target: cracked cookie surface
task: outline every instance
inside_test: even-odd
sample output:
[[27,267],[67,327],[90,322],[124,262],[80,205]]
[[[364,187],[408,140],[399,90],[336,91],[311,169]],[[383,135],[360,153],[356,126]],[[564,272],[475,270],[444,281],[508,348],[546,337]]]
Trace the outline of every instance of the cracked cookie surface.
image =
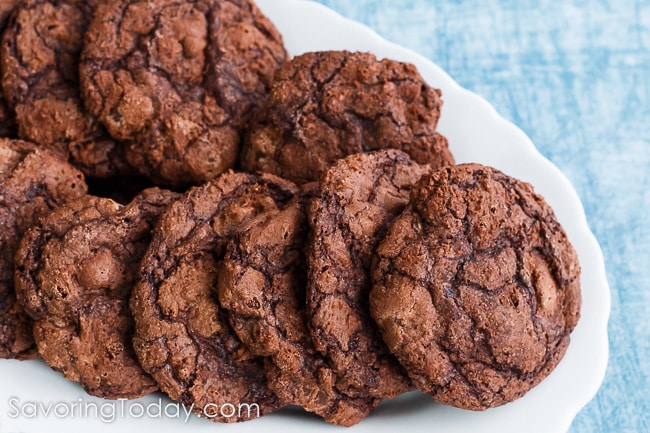
[[[256,356],[238,339],[217,299],[217,265],[222,259],[228,242],[258,215],[283,208],[297,192],[294,184],[271,175],[256,175],[229,171],[200,187],[193,188],[166,210],[155,229],[152,243],[143,261],[140,277],[132,295],[131,306],[136,322],[135,349],[143,367],[156,379],[161,389],[173,399],[186,405],[202,416],[210,415],[212,421],[225,422],[245,421],[271,412],[285,405],[268,387],[262,358]],[[232,416],[220,416],[220,408],[227,404],[240,404],[257,405],[258,411],[237,413]]]
[[507,176],[495,169],[475,164],[468,164],[442,169],[424,178],[413,188],[410,206],[395,220],[377,251],[370,302],[372,314],[382,330],[385,341],[421,391],[429,393],[440,402],[467,409],[480,410],[506,403],[520,397],[552,371],[565,353],[572,330],[578,321],[580,308],[579,263],[575,252],[551,209],[530,185]]
[[128,143],[126,152],[128,161],[153,180],[174,186],[180,186],[208,181],[235,164],[240,146],[240,135],[251,114],[264,100],[276,68],[287,59],[280,34],[251,0],[119,0],[101,4],[87,32],[80,68],[82,90],[87,109],[105,125],[112,136]]
[[111,399],[140,397],[157,390],[156,382],[141,369],[132,347],[133,319],[128,306],[129,296],[139,269],[139,263],[151,239],[150,234],[153,225],[164,208],[179,195],[155,188],[143,191],[124,207],[110,199],[88,196],[57,208],[27,232],[22,240],[16,256],[16,291],[26,311],[34,320],[34,335],[39,352],[47,364],[70,380],[77,382],[91,395]]
[[265,356],[266,375],[272,390],[288,403],[298,405],[323,417],[326,421],[347,426],[356,424],[380,403],[381,399],[369,397],[351,398],[337,388],[338,377],[331,368],[327,359],[317,352],[312,342],[308,327],[308,318],[305,303],[305,295],[307,280],[307,267],[305,253],[306,240],[308,236],[307,209],[310,198],[315,194],[318,184],[311,183],[305,185],[301,194],[283,209],[261,215],[238,237],[232,240],[229,245],[222,265],[219,269],[218,290],[221,305],[228,310],[230,322],[238,336],[256,355]]
[[337,160],[351,154],[387,148],[395,148],[407,152],[416,162],[438,167],[454,163],[444,137],[436,132],[442,102],[439,91],[426,84],[414,65],[387,59],[379,61],[373,54],[342,51],[311,52],[296,57],[278,70],[267,101],[253,121],[242,152],[242,165],[245,169],[266,171],[291,180],[299,184],[315,180]]
[[84,32],[99,1],[75,0],[24,0],[17,8],[3,35],[2,42],[2,86],[8,105],[14,112],[19,137],[46,147],[58,153],[84,172],[85,176],[103,178],[133,171],[126,163],[121,144],[114,141],[97,121],[84,110],[80,96],[78,66]]
[[348,395],[390,398],[410,389],[410,383],[405,374],[382,340],[379,330],[372,320],[368,307],[368,296],[371,288],[370,269],[372,255],[389,222],[403,210],[408,201],[410,187],[430,168],[413,162],[405,153],[395,150],[385,150],[368,153],[352,155],[336,163],[322,176],[319,194],[313,200],[309,209],[309,221],[312,231],[308,247],[309,278],[306,298],[310,330],[316,349],[326,356],[339,378],[339,388]]
[[[15,137],[15,126],[14,117],[11,111],[7,105],[7,102],[2,89],[0,87],[0,137]],[[19,0],[0,0],[0,35],[4,32],[8,20],[11,13],[19,2]]]
[[11,358],[26,359],[38,357],[32,334],[32,322],[16,299],[14,283],[14,257],[21,238],[26,231],[42,217],[56,207],[85,195],[87,190],[83,174],[69,164],[50,153],[30,143],[18,140],[0,139],[0,358]]

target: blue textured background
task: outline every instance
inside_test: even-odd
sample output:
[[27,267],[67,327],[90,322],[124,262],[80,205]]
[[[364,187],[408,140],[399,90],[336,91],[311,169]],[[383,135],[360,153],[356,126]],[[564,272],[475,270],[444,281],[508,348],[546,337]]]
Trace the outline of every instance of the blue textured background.
[[366,24],[388,39],[419,52],[439,65],[463,86],[483,96],[503,115],[525,131],[544,155],[557,165],[570,179],[583,201],[589,223],[603,249],[612,296],[612,313],[609,326],[610,358],[605,382],[594,400],[581,411],[571,427],[570,433],[617,432],[650,433],[650,10],[650,0],[523,1],[505,0],[458,1],[450,0],[316,0],[348,17]]

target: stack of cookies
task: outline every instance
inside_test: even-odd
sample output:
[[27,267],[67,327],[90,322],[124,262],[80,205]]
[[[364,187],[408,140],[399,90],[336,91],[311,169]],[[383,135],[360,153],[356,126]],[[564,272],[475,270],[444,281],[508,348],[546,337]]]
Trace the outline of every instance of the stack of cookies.
[[258,413],[213,418],[209,411],[227,404],[255,404],[262,415],[296,404],[334,424],[349,426],[359,422],[384,400],[415,389],[431,394],[437,402],[480,411],[519,398],[553,371],[564,354],[580,313],[579,264],[574,250],[548,204],[529,185],[481,164],[455,165],[445,137],[436,131],[442,105],[441,92],[427,85],[413,65],[346,51],[308,53],[289,59],[278,31],[250,0],[22,0],[0,4],[2,86],[0,144],[0,357],[26,359],[38,356],[93,395],[111,399],[140,397],[159,389],[202,416],[223,422],[246,421]]

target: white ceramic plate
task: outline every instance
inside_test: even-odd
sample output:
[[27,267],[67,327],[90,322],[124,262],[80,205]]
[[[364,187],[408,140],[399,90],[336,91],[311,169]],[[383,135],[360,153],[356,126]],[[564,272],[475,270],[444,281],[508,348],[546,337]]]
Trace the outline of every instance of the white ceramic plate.
[[[478,162],[496,167],[511,175],[532,183],[554,208],[578,253],[582,268],[582,317],[573,334],[567,354],[554,372],[523,398],[505,406],[478,413],[450,408],[435,403],[427,396],[414,392],[384,403],[376,412],[349,431],[392,432],[407,429],[414,432],[467,433],[558,433],[567,431],[575,415],[596,393],[603,379],[608,357],[607,324],[610,307],[610,299],[600,247],[588,227],[583,208],[574,189],[560,171],[538,152],[528,137],[518,128],[504,119],[482,98],[462,88],[437,66],[421,56],[384,40],[367,27],[343,18],[321,5],[302,0],[258,0],[259,5],[281,31],[291,55],[314,50],[342,49],[368,51],[376,55],[414,63],[428,82],[443,91],[444,105],[439,129],[447,136],[457,162]],[[159,394],[132,402],[112,402],[88,397],[79,386],[65,380],[41,362],[0,361],[0,432],[81,432],[91,430],[95,432],[143,429],[160,433],[179,431],[206,432],[224,428],[231,432],[281,431],[286,432],[329,432],[343,431],[295,407],[254,421],[233,425],[217,425],[193,416],[186,422],[183,411],[175,418],[177,406]],[[141,414],[145,408],[150,414]]]

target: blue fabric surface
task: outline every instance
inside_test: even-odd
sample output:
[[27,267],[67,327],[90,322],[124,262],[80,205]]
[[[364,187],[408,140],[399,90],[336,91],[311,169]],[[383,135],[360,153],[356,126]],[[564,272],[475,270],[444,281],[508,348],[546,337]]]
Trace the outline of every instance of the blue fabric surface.
[[448,0],[316,0],[348,17],[366,24],[388,39],[422,54],[438,64],[463,86],[483,96],[503,115],[525,131],[544,155],[564,172],[576,188],[584,205],[589,223],[603,249],[612,296],[612,313],[609,324],[610,358],[605,382],[596,397],[577,416],[569,432],[650,432],[650,32],[650,2],[646,0],[627,1],[607,0],[538,1],[486,0],[467,2]]

